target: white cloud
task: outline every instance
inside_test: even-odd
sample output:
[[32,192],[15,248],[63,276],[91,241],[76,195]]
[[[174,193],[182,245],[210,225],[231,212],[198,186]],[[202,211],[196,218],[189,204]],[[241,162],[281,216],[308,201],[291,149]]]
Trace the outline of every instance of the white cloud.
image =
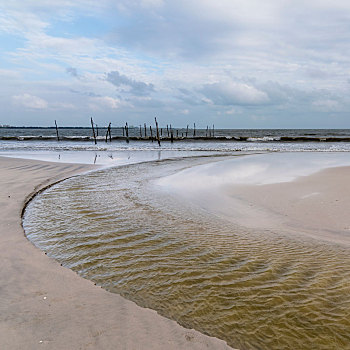
[[17,71],[15,71],[8,69],[0,69],[0,78],[8,80],[6,79],[12,80],[17,79],[21,76],[20,75]]
[[72,103],[57,102],[55,103],[50,104],[50,107],[54,110],[73,110],[77,109],[75,105]]
[[164,5],[164,0],[129,0],[123,3],[130,8],[137,8],[139,7],[151,9],[154,8],[158,8]]
[[[46,108],[48,112],[84,108],[84,112],[90,107],[107,115],[112,110],[120,109],[140,116],[153,115],[155,111],[169,115],[170,110],[179,118],[188,112],[189,119],[198,116],[209,121],[214,116],[240,113],[241,119],[248,120],[253,108],[257,115],[278,115],[279,120],[295,120],[295,126],[316,111],[344,112],[349,103],[347,81],[350,77],[350,44],[348,38],[348,26],[350,15],[350,3],[341,0],[327,1],[251,0],[182,0],[176,1],[152,0],[102,0],[98,2],[91,0],[68,1],[30,0],[25,2],[11,1],[0,3],[0,32],[9,38],[1,50],[3,66],[0,75],[2,79],[1,100],[10,99],[18,105],[35,110]],[[91,28],[85,28],[87,19],[95,24],[98,32],[91,35]],[[295,119],[289,117],[292,109]],[[21,39],[11,43],[13,37]],[[31,94],[22,94],[28,90]]]
[[232,108],[228,110],[225,112],[227,115],[233,115],[237,113],[236,109]]
[[3,10],[0,15],[0,32],[20,35],[26,37],[28,33],[39,33],[49,26],[48,22],[41,20],[38,16],[33,13],[23,11],[19,10],[14,11],[10,10]]
[[325,99],[321,100],[318,100],[313,102],[312,105],[316,110],[324,112],[334,112],[339,111],[341,106],[339,102],[335,100],[331,99]]
[[95,110],[106,108],[111,109],[117,109],[121,107],[123,105],[125,105],[125,103],[119,99],[108,96],[104,96],[102,97],[92,97],[91,100],[90,107],[94,109]]
[[31,95],[27,93],[23,93],[25,94],[13,96],[12,99],[15,104],[18,105],[31,109],[35,109],[39,110],[48,108],[48,102],[43,99],[39,97]]
[[259,90],[254,86],[242,83],[228,82],[224,83],[216,83],[204,85],[199,91],[204,94],[206,98],[210,100],[213,104],[220,105],[258,105],[265,104],[269,102],[269,98],[267,94],[263,91]]

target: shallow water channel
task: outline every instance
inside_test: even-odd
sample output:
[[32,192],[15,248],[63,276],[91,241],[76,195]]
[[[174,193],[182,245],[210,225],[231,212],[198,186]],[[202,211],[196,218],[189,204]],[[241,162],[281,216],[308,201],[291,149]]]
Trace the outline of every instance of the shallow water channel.
[[118,293],[142,306],[149,307],[187,327],[192,327],[207,334],[226,340],[229,345],[242,349],[350,349],[350,248],[298,237],[288,237],[279,232],[249,230],[221,218],[159,187],[157,179],[215,159],[191,158],[143,163],[101,170],[66,180],[37,195],[27,208],[24,219],[24,227],[28,238],[38,247],[67,267],[111,292]]

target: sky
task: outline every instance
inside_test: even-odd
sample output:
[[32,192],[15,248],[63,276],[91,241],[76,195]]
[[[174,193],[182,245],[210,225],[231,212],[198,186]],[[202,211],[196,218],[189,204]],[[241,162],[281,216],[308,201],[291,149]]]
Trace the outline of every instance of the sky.
[[18,126],[53,126],[56,119],[59,126],[89,126],[91,116],[98,125],[136,125],[153,123],[156,116],[160,124],[181,127],[194,123],[199,127],[215,124],[215,128],[350,128],[350,2],[338,0],[310,0],[306,1],[268,0],[73,0],[10,0],[0,2],[0,123]]

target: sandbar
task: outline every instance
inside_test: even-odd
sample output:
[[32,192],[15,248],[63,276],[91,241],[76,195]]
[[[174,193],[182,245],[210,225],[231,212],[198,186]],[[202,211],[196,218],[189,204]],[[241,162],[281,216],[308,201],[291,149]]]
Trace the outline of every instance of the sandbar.
[[294,153],[268,153],[260,155],[252,155],[240,156],[192,167],[166,177],[157,180],[158,185],[187,201],[191,201],[208,212],[229,221],[244,230],[258,231],[268,234],[280,234],[297,239],[315,240],[350,246],[350,218],[348,213],[350,206],[350,188],[348,184],[350,173],[350,160],[347,153]]
[[350,246],[350,219],[349,215],[350,201],[350,189],[349,184],[350,166],[343,166],[324,169],[308,176],[302,176],[289,182],[259,185],[233,186],[227,186],[222,189],[226,196],[236,203],[240,203],[241,213],[240,217],[229,216],[244,226],[256,229],[266,229],[295,236],[299,239],[308,237],[320,241]]

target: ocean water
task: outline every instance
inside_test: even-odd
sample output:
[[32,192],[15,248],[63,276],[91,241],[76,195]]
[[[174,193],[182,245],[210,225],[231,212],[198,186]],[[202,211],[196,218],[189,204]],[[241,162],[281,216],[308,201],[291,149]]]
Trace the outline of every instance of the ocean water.
[[[174,139],[189,140],[204,138],[208,140],[228,140],[244,142],[267,142],[271,141],[278,142],[350,142],[350,129],[213,129],[198,129],[194,130],[192,124],[189,129],[164,127],[160,126],[160,137],[164,139],[170,139],[172,130]],[[18,127],[14,128],[10,128],[0,127],[0,140],[19,140],[23,141],[36,140],[41,140],[52,141],[57,139],[55,127],[47,128],[22,128]],[[87,127],[83,128],[65,127],[67,128],[59,128],[59,138],[63,141],[93,141],[93,136],[92,129]],[[148,139],[151,135],[148,125],[145,130],[143,125],[140,127],[130,127],[128,130],[128,137],[137,139],[144,138]],[[123,127],[111,127],[111,139],[116,140],[125,137],[126,133]],[[106,139],[107,128],[101,127],[96,130],[95,134],[100,142]],[[152,125],[153,131],[153,138],[155,135],[155,131]]]
[[99,134],[96,145],[93,140],[91,128],[59,128],[60,141],[57,141],[55,128],[0,128],[0,155],[4,156],[21,157],[62,162],[74,162],[92,164],[115,165],[130,164],[135,162],[192,156],[224,155],[235,154],[241,152],[350,152],[350,130],[254,130],[224,129],[214,130],[214,134],[209,135],[207,130],[203,129],[196,130],[196,134],[193,138],[193,128],[189,130],[186,138],[186,129],[178,129],[179,138],[174,128],[174,143],[169,139],[166,128],[162,128],[161,145],[159,146],[156,140],[150,141],[148,130],[145,138],[144,129],[141,128],[142,138],[139,128],[130,128],[128,143],[121,128],[112,128],[112,142],[105,142],[106,129],[99,128]]
[[[275,143],[258,143],[258,149],[249,149],[239,152],[220,142],[207,142],[187,141],[176,149],[169,143],[162,157],[141,162],[142,156],[97,171],[68,179],[39,194],[27,207],[23,222],[27,237],[38,247],[67,267],[112,292],[118,293],[142,306],[149,307],[185,326],[225,340],[234,347],[243,349],[350,349],[350,247],[301,236],[303,232],[298,237],[271,230],[249,229],[219,216],[191,198],[202,191],[217,193],[216,187],[228,183],[267,183],[291,180],[329,166],[350,165],[347,142],[339,143],[342,147],[334,149],[331,143],[292,142],[288,143],[277,142],[278,149],[271,148]],[[135,141],[122,149],[104,150],[75,150],[76,154],[95,152],[159,154],[157,147],[149,149],[149,142]],[[264,144],[271,152],[262,154]],[[118,141],[114,141],[110,147],[117,147]],[[312,147],[318,147],[315,153],[310,153]]]
[[[301,236],[295,237],[271,230],[248,229],[218,215],[193,197],[204,191],[220,204],[215,187],[232,182],[256,184],[291,180],[296,177],[309,174],[329,166],[348,165],[350,157],[350,130],[214,130],[214,136],[206,130],[189,130],[186,138],[186,129],[180,129],[173,143],[168,138],[166,127],[162,129],[161,146],[143,133],[141,139],[139,128],[130,128],[127,143],[122,128],[112,128],[112,142],[105,142],[105,129],[99,128],[99,136],[95,146],[90,128],[59,128],[60,142],[56,138],[55,128],[0,128],[0,155],[60,162],[71,162],[101,165],[100,170],[66,180],[39,194],[27,207],[23,222],[27,237],[38,247],[67,267],[112,292],[118,293],[142,306],[149,307],[185,326],[225,340],[234,347],[243,349],[350,349],[350,247]],[[254,166],[245,161],[250,159]]]

